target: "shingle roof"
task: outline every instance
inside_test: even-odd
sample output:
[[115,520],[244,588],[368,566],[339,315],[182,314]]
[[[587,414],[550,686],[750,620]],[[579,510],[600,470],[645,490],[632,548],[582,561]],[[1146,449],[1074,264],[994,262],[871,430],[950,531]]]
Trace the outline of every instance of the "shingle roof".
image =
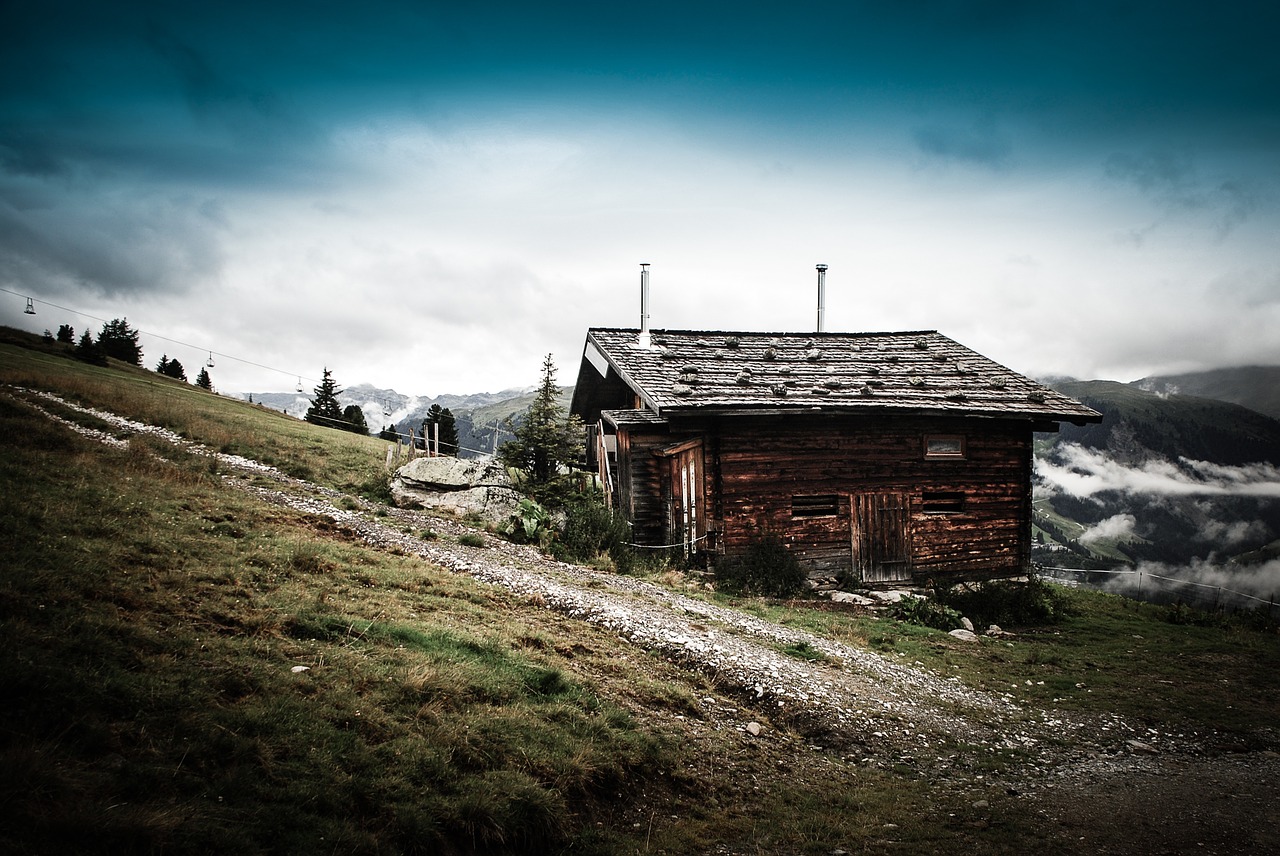
[[934,331],[852,334],[787,334],[652,330],[650,348],[640,348],[636,329],[591,328],[585,349],[596,348],[616,373],[662,417],[685,409],[752,410],[822,409],[830,411],[863,410],[991,415],[1093,423],[1102,419],[1097,411],[1011,370]]

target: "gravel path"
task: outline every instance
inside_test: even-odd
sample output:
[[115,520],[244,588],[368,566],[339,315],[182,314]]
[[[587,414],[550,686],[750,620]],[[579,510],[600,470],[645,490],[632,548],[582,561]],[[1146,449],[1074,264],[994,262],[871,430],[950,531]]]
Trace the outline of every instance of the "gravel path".
[[[969,791],[978,783],[987,790],[975,807],[1003,798],[1029,803],[1048,837],[1074,853],[1272,853],[1279,845],[1280,755],[1270,752],[1212,756],[1193,740],[1136,731],[1117,717],[1084,718],[1020,705],[1011,695],[980,692],[924,669],[631,578],[555,561],[530,548],[484,535],[485,547],[457,544],[458,536],[479,531],[455,520],[404,509],[388,509],[292,477],[249,459],[215,452],[172,433],[37,391],[9,388],[53,420],[102,443],[126,448],[130,434],[149,435],[218,461],[226,484],[271,503],[327,518],[376,549],[399,550],[507,590],[524,601],[605,628],[645,650],[657,652],[674,663],[710,676],[718,689],[795,726],[809,741],[848,750],[864,761],[884,766],[906,762],[916,769],[932,771],[937,787]],[[1008,773],[1013,779],[945,774],[958,755],[1020,749],[1029,762]],[[39,406],[38,400],[95,417],[116,429],[113,434],[86,428]],[[803,643],[824,656],[821,662],[802,660],[781,650]],[[407,533],[435,529],[442,537],[428,541]]]
[[[1057,713],[1021,707],[1008,696],[996,696],[964,686],[959,680],[893,661],[874,652],[833,641],[679,593],[642,580],[555,561],[532,548],[485,535],[484,548],[456,544],[457,536],[478,531],[454,520],[405,509],[387,509],[287,475],[256,461],[213,451],[164,429],[70,402],[49,393],[21,389],[29,401],[36,397],[91,416],[117,428],[116,436],[82,426],[44,410],[47,416],[90,438],[118,447],[128,444],[118,435],[149,435],[198,454],[213,457],[233,474],[224,475],[225,484],[255,494],[266,502],[329,518],[375,548],[399,550],[504,589],[529,602],[608,629],[636,645],[711,676],[718,687],[797,725],[810,739],[857,744],[862,753],[912,757],[924,764],[945,760],[953,744],[1048,752],[1046,741],[1097,727]],[[800,659],[780,649],[803,644],[824,656],[820,661]],[[408,533],[432,528],[449,537],[426,541]],[[245,473],[268,478],[280,487],[262,487],[239,476]],[[1118,735],[1126,729],[1117,721],[1108,726]]]

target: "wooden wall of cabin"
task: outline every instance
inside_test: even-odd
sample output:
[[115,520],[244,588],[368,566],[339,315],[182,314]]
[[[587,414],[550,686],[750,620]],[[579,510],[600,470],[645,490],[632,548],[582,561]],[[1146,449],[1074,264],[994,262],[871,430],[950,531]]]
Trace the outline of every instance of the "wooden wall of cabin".
[[663,490],[664,468],[667,462],[653,454],[654,449],[667,445],[672,441],[668,434],[620,427],[618,431],[618,464],[619,506],[632,525],[632,536],[636,543],[658,545],[666,543],[666,509],[663,503]]
[[[1030,562],[1030,496],[1031,430],[1025,424],[987,420],[792,419],[728,419],[719,432],[717,460],[708,461],[708,471],[716,473],[713,504],[721,515],[721,550],[728,555],[744,552],[755,538],[767,533],[778,535],[814,576],[838,576],[852,571],[850,497],[855,494],[906,494],[912,571],[915,581],[972,578],[1022,572]],[[950,435],[964,438],[964,458],[925,458],[925,435]],[[835,497],[835,514],[801,517],[793,515],[793,498]]]

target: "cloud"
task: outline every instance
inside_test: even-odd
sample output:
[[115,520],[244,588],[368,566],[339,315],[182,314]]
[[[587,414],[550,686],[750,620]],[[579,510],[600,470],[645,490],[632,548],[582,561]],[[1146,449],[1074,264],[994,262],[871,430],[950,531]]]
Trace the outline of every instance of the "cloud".
[[[1143,594],[1148,596],[1155,592],[1177,595],[1191,603],[1200,602],[1211,603],[1219,599],[1237,606],[1251,607],[1268,606],[1269,600],[1280,588],[1280,559],[1256,565],[1226,565],[1206,560],[1197,560],[1186,564],[1177,565],[1155,562],[1141,562],[1129,573],[1118,574],[1105,586],[1107,590],[1123,594]],[[1230,598],[1231,593],[1239,593],[1248,597]]]
[[1181,458],[1177,464],[1164,459],[1153,459],[1135,467],[1125,466],[1105,453],[1075,444],[1063,444],[1055,452],[1060,463],[1037,458],[1035,464],[1036,475],[1050,489],[1086,499],[1105,492],[1155,496],[1231,496],[1280,497],[1280,469],[1268,463],[1258,463],[1241,466],[1228,466]]
[[1183,215],[1203,215],[1210,223],[1218,240],[1224,239],[1247,220],[1259,207],[1259,196],[1244,182],[1236,178],[1215,180],[1202,179],[1194,161],[1189,155],[1165,150],[1152,150],[1140,155],[1114,153],[1106,160],[1104,171],[1108,178],[1134,187],[1163,210],[1161,218],[1143,228],[1129,231],[1129,239],[1139,246],[1149,233],[1167,220]]
[[914,142],[919,150],[932,158],[997,169],[1008,166],[1013,147],[1006,137],[1000,133],[993,118],[987,117],[976,121],[966,128],[947,127],[934,125],[917,128],[913,133]]
[[1124,540],[1131,539],[1135,534],[1136,519],[1132,514],[1122,513],[1108,518],[1090,527],[1077,537],[1082,544],[1089,544],[1103,539]]

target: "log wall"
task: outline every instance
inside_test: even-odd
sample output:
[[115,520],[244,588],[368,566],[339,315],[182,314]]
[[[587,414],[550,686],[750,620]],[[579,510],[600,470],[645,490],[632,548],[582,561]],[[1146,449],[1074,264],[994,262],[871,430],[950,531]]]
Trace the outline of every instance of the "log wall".
[[[720,513],[721,550],[728,555],[743,552],[760,534],[778,534],[813,575],[853,574],[855,529],[851,513],[855,496],[902,494],[905,501],[911,576],[917,581],[980,577],[1022,572],[1029,563],[1031,430],[1021,423],[986,420],[874,419],[780,419],[762,418],[727,421],[732,430],[709,424],[705,429],[718,434],[717,453],[705,470],[716,474],[711,507]],[[930,433],[964,437],[964,458],[925,458],[924,437]],[[835,514],[794,517],[792,503],[796,497],[836,497]]]

